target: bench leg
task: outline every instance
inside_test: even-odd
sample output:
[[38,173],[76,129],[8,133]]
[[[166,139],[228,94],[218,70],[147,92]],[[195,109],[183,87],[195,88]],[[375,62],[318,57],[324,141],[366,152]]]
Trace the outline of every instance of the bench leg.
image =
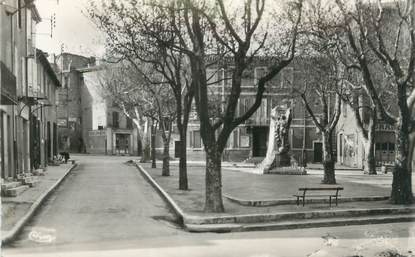
[[305,196],[303,196],[303,208],[305,205]]
[[299,196],[297,196],[297,206],[299,206]]
[[336,195],[336,206],[338,206],[338,197]]
[[329,196],[329,207],[331,207],[331,202],[332,198],[333,197]]

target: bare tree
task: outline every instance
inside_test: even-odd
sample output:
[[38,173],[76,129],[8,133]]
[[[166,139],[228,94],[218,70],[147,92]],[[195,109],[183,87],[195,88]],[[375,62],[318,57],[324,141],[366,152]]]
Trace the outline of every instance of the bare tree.
[[[116,42],[113,48],[122,53],[119,46],[121,41],[122,48],[127,50],[123,57],[131,56],[135,59],[143,61],[150,61],[142,57],[147,57],[149,52],[156,53],[157,58],[168,52],[170,56],[186,56],[187,66],[182,66],[180,70],[172,69],[174,75],[184,70],[189,72],[190,77],[189,81],[183,78],[179,81],[186,81],[188,86],[188,92],[194,94],[196,110],[200,121],[201,134],[206,154],[206,178],[205,211],[223,212],[221,170],[221,157],[231,132],[255,113],[260,105],[267,83],[292,61],[295,51],[297,31],[301,16],[301,2],[290,2],[288,19],[283,27],[289,34],[268,33],[266,25],[259,26],[264,22],[265,0],[253,0],[247,1],[242,5],[230,12],[225,7],[226,3],[222,0],[217,0],[213,2],[198,2],[190,0],[178,0],[168,2],[154,1],[142,6],[138,5],[136,1],[131,1],[130,6],[111,4],[117,11],[102,16],[93,11],[93,18],[102,17],[99,22],[105,24],[105,30],[111,42]],[[212,65],[206,58],[212,54],[216,56],[213,62],[218,65],[225,59],[230,59],[233,67],[230,92],[224,101],[222,114],[218,116],[212,113],[209,102],[209,80],[206,69]],[[253,63],[256,57],[270,54],[269,49],[274,50],[269,62],[268,70],[263,77],[259,78],[255,87],[257,92],[252,106],[244,113],[237,116],[236,108],[241,94],[242,75]],[[170,60],[160,65],[153,65],[159,69],[169,69],[174,61]],[[124,36],[118,39],[120,30],[125,31]],[[138,45],[140,39],[149,43]],[[243,13],[242,19],[238,14],[240,9]],[[140,13],[141,8],[148,10]],[[139,39],[133,35],[142,35]],[[133,15],[126,15],[128,10]],[[267,17],[274,21],[273,17]],[[158,48],[153,51],[155,45]]]
[[119,68],[115,69],[109,65],[101,65],[101,70],[99,78],[98,76],[99,83],[102,89],[101,93],[104,98],[112,104],[120,108],[126,116],[132,120],[136,126],[142,147],[141,159],[140,162],[147,162],[150,158],[150,143],[149,132],[150,120],[142,111],[142,107],[139,106],[141,95],[135,88],[135,83],[132,84],[130,78],[122,73],[126,70]]
[[158,73],[163,79],[164,83],[170,86],[173,93],[176,104],[176,123],[179,133],[180,142],[179,147],[179,190],[188,190],[187,165],[187,156],[186,152],[187,142],[187,130],[191,106],[194,96],[194,90],[188,74],[188,65],[186,60],[184,54],[171,47],[171,44],[176,43],[173,38],[174,33],[170,31],[171,24],[180,23],[175,16],[165,11],[164,8],[159,8],[134,1],[127,2],[112,0],[109,4],[101,3],[92,7],[89,11],[91,18],[108,37],[107,48],[112,54],[118,56],[120,60],[125,60],[129,62],[137,73],[151,81],[142,67],[147,67],[143,64],[151,65],[154,73]]
[[[339,59],[335,43],[337,34],[336,18],[331,7],[324,4],[319,0],[309,0],[304,3],[304,17],[301,26],[301,33],[300,38],[303,63],[304,68],[303,72],[306,80],[304,85],[299,85],[300,88],[295,89],[299,94],[303,101],[305,107],[319,131],[321,135],[323,143],[323,157],[324,177],[322,182],[328,184],[335,184],[335,159],[333,145],[333,138],[336,127],[340,117],[341,109],[342,97],[344,86],[344,79],[347,73]],[[321,106],[317,108],[313,105],[317,98]]]
[[[415,134],[414,107],[415,103],[414,76],[415,57],[414,10],[414,1],[400,1],[393,4],[383,2],[379,0],[365,2],[356,0],[351,3],[339,0],[336,2],[341,11],[345,26],[345,30],[350,56],[354,57],[351,63],[358,68],[363,78],[365,89],[370,97],[383,121],[395,127],[396,141],[395,171],[393,175],[391,202],[398,204],[413,203],[412,184],[411,176]],[[392,114],[387,107],[374,83],[374,74],[380,68],[393,87],[393,91],[398,102],[397,115]],[[375,58],[382,65],[374,67],[371,63],[371,58]]]
[[[341,97],[343,85],[341,72],[337,61],[330,62],[329,58],[311,58],[308,68],[306,72],[308,80],[303,88],[297,89],[306,109],[322,137],[323,149],[323,160],[324,176],[322,182],[326,184],[336,184],[335,173],[335,158],[333,146],[333,138],[335,130],[341,114]],[[318,103],[317,108],[313,105]]]
[[[236,19],[236,12],[230,12],[226,8],[223,0],[215,1],[216,6],[210,8],[204,3],[198,3],[194,1],[186,0],[182,2],[183,16],[187,31],[186,35],[190,40],[189,44],[180,32],[176,34],[184,44],[181,45],[181,49],[188,57],[190,61],[192,80],[195,86],[195,96],[196,108],[200,122],[201,134],[206,154],[206,178],[205,211],[220,212],[224,211],[222,196],[221,156],[225,148],[228,139],[232,131],[254,114],[260,105],[267,83],[292,61],[295,51],[297,30],[300,19],[301,2],[293,4],[292,9],[294,17],[288,48],[285,53],[272,60],[265,75],[257,80],[255,102],[246,112],[237,116],[236,107],[241,94],[242,77],[244,72],[252,65],[254,60],[265,47],[268,33],[258,29],[264,16],[265,0],[246,1],[242,8],[242,20]],[[209,65],[205,58],[211,51],[210,46],[218,44],[225,48],[226,57],[230,59],[233,66],[230,93],[226,97],[222,115],[213,119],[209,112],[209,100],[208,81],[206,70]],[[278,41],[271,42],[279,47],[284,43],[284,39],[277,37]],[[216,44],[210,44],[212,40]]]
[[[126,116],[132,119],[139,130],[139,134],[144,146],[143,150],[142,161],[148,160],[149,148],[149,143],[151,143],[151,154],[153,167],[155,167],[155,138],[157,126],[159,127],[163,143],[163,157],[162,176],[170,176],[169,163],[169,149],[172,127],[172,123],[176,117],[175,101],[170,88],[162,82],[155,84],[156,78],[149,71],[145,77],[131,71],[135,69],[124,63],[120,63],[116,65],[108,65],[105,69],[105,73],[100,79],[100,83],[105,97],[110,100],[123,110]],[[148,128],[151,127],[151,141],[149,141]],[[152,81],[146,80],[152,76]]]

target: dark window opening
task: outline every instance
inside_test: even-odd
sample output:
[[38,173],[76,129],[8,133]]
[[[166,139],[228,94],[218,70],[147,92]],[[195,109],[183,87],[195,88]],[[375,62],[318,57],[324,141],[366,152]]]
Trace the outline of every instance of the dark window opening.
[[118,112],[113,112],[112,114],[113,124],[113,128],[119,128],[119,116]]
[[132,119],[127,117],[127,125],[126,123],[127,129],[132,129],[133,128]]

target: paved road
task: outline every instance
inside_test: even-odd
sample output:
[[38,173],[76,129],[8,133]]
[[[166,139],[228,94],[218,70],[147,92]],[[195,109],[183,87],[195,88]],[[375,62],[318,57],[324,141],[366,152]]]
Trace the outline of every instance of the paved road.
[[[324,228],[300,229],[279,231],[251,232],[216,234],[212,233],[167,235],[165,236],[127,240],[116,240],[104,242],[97,242],[78,244],[66,244],[52,247],[38,248],[8,249],[3,256],[24,257],[116,257],[120,256],[127,257],[139,256],[148,257],[211,257],[219,256],[230,257],[337,257],[349,257],[353,256],[370,257],[376,256],[401,257],[413,257],[415,252],[415,223],[395,223],[393,224],[370,225]],[[394,255],[389,253],[398,253],[402,255]]]
[[124,164],[130,158],[124,157],[92,156],[79,156],[74,157],[80,164],[71,174],[47,202],[42,206],[41,210],[24,230],[19,239],[14,245],[19,248],[50,245],[60,245],[70,243],[79,243],[118,240],[124,240],[176,234],[180,232],[172,224],[164,220],[173,220],[174,216],[169,211],[160,197],[138,172],[135,167]]
[[3,250],[2,256],[25,257],[43,257],[134,256],[156,257],[161,256],[178,257],[189,256],[196,257],[219,256],[252,257],[306,256],[310,257],[331,256],[395,256],[378,253],[386,251],[397,251],[404,256],[415,256],[415,223],[402,223],[341,227],[304,229],[258,232],[228,233],[223,234],[207,233],[194,234],[185,232],[173,224],[160,218],[173,219],[165,204],[134,168],[123,164],[129,158],[123,157],[82,156],[77,158],[82,163],[63,183],[28,226],[24,230],[19,240],[9,247]]

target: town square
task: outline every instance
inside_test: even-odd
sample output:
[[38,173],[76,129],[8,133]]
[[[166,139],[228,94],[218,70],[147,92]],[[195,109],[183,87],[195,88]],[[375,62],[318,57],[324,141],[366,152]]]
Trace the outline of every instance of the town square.
[[0,0],[0,88],[1,256],[239,256],[260,257],[283,256],[406,257],[415,256],[415,214],[413,172],[415,158],[415,0],[53,0]]

